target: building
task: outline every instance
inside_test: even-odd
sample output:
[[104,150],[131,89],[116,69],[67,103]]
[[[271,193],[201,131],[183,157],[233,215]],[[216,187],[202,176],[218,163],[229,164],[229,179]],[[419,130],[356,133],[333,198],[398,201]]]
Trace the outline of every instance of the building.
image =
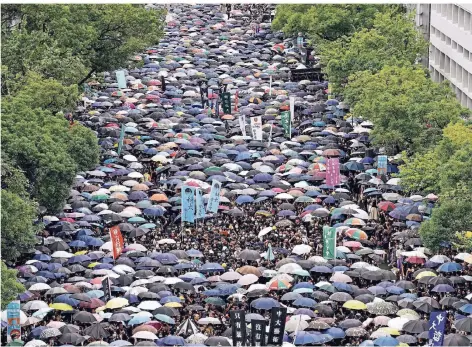
[[458,99],[463,106],[472,109],[472,4],[416,4],[416,22],[419,29],[430,43],[429,55],[422,60],[431,72],[431,78],[439,83],[445,79],[449,81],[454,89]]

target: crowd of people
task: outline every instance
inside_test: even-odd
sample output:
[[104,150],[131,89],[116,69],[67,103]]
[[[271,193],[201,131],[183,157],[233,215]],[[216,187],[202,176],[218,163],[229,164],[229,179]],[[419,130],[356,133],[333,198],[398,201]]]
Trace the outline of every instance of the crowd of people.
[[[401,157],[371,146],[369,136],[373,123],[350,116],[344,103],[330,97],[327,81],[289,81],[291,69],[306,69],[305,58],[296,48],[286,52],[284,34],[270,31],[270,22],[258,23],[258,32],[245,25],[243,17],[253,18],[249,8],[225,10],[218,5],[172,5],[172,17],[159,44],[132,58],[135,66],[126,70],[126,89],[120,89],[114,71],[107,74],[102,82],[93,84],[93,93],[68,118],[72,125],[78,122],[96,131],[101,149],[100,166],[78,174],[62,214],[41,216],[46,228],[38,237],[37,249],[16,264],[19,278],[28,291],[21,294],[21,335],[10,344],[32,346],[101,345],[124,346],[232,346],[231,310],[244,310],[248,329],[252,319],[269,320],[271,307],[287,307],[284,346],[301,345],[423,346],[429,343],[429,313],[442,310],[447,312],[444,346],[470,346],[472,327],[472,254],[459,253],[447,244],[438,255],[423,247],[418,231],[421,222],[427,219],[439,198],[433,194],[426,196],[404,192],[396,174]],[[218,212],[190,223],[181,221],[181,188],[188,185],[202,190],[207,203],[213,179],[223,184]],[[324,259],[323,230],[325,226],[337,228],[335,259]],[[340,158],[340,185],[326,185],[326,164],[330,158]],[[117,259],[113,259],[109,229],[118,225],[124,239],[124,249]],[[224,86],[231,95],[231,114],[223,112],[213,93]],[[281,127],[281,112],[290,111],[290,97],[295,97],[294,117],[289,134]],[[250,116],[263,116],[263,141],[252,139]],[[377,156],[389,154],[386,174],[377,171]],[[2,313],[2,345],[6,344],[6,311]],[[198,87],[204,79],[210,92],[203,96]],[[239,119],[244,114],[246,120],[242,130]],[[110,280],[110,294],[104,282]]]

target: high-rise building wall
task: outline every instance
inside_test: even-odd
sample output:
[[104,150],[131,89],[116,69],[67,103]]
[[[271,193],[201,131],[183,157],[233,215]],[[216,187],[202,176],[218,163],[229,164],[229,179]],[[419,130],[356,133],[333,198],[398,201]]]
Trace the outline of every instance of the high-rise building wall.
[[472,108],[472,4],[418,4],[416,7],[416,22],[419,28],[430,42],[429,55],[427,58],[428,64],[433,80],[440,82],[445,79],[449,81],[454,89],[458,99],[464,107]]

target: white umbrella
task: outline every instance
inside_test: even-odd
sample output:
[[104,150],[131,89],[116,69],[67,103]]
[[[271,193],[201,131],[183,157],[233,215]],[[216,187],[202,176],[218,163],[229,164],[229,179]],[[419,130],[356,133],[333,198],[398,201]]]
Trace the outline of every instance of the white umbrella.
[[175,244],[176,242],[175,240],[171,239],[161,239],[163,240],[159,240],[158,243],[159,244]]
[[130,249],[143,252],[147,251],[147,248],[144,246],[140,244],[134,243],[135,244],[131,244],[126,247],[129,249]]
[[36,283],[34,284],[27,289],[30,291],[41,291],[51,289],[51,288],[48,284],[44,283]]
[[[26,323],[28,317],[27,316],[21,309],[20,311],[20,324],[25,324],[25,321]],[[1,312],[1,320],[5,322],[7,322],[8,321],[7,316],[7,310],[5,310]]]
[[144,177],[141,173],[137,172],[132,172],[127,175],[127,176],[131,178],[142,178]]
[[352,278],[347,275],[337,272],[330,278],[331,283],[332,282],[337,282],[348,283],[352,282]]
[[261,237],[266,235],[270,233],[271,231],[275,230],[275,227],[267,227],[263,229],[259,232],[258,237],[261,238]]
[[277,195],[276,194],[275,199],[284,200],[293,200],[294,198],[294,197],[287,193],[281,193]]
[[391,319],[388,323],[388,327],[393,328],[398,330],[402,330],[404,325],[411,319],[405,318],[403,315],[402,317],[398,317]]
[[317,263],[326,263],[328,262],[327,259],[324,258],[320,256],[313,256],[309,258],[309,260],[314,262]]
[[300,244],[302,245],[297,245],[293,248],[292,253],[298,254],[299,255],[308,254],[312,249],[312,247],[308,245],[304,244]]
[[22,308],[25,311],[30,311],[34,310],[34,311],[42,309],[49,309],[49,307],[47,303],[43,301],[39,300],[32,300],[34,301],[30,301],[24,304]]
[[224,273],[220,276],[221,280],[226,281],[236,281],[242,278],[243,276],[237,272],[236,271],[232,271],[230,272],[226,272]]
[[198,324],[205,325],[211,324],[218,325],[222,324],[220,320],[218,318],[210,317],[205,317],[207,318],[202,318],[197,321]]
[[256,275],[252,274],[246,274],[239,279],[237,283],[244,286],[245,285],[249,285],[258,282],[258,278]]
[[306,321],[302,320],[294,320],[290,319],[286,324],[285,326],[285,330],[288,332],[301,331],[305,330],[309,325]]
[[166,278],[164,282],[163,282],[164,284],[173,285],[180,282],[182,282],[184,281],[179,278],[173,277],[169,278]]
[[127,155],[123,156],[123,159],[130,162],[137,162],[138,160],[135,156],[131,155]]
[[150,311],[154,310],[162,306],[159,302],[155,301],[148,300],[146,301],[142,301],[137,307],[143,310]]
[[140,331],[131,336],[137,339],[156,340],[158,340],[158,338],[154,333],[147,331]]
[[286,264],[280,267],[278,271],[280,273],[293,273],[297,271],[298,270],[303,270],[303,268],[299,265],[295,263],[288,263],[290,264]]
[[207,338],[209,337],[201,333],[197,333],[189,336],[185,341],[190,344],[203,344],[205,340],[209,339]]
[[51,255],[52,258],[70,258],[74,256],[73,254],[65,251],[57,251],[52,254]]
[[440,264],[447,262],[451,262],[450,258],[444,255],[436,255],[431,258],[430,257],[430,261],[437,263],[442,263]]
[[253,284],[248,288],[248,292],[251,292],[257,290],[267,290],[267,286],[264,284]]
[[47,343],[41,340],[32,340],[28,342],[23,346],[28,347],[35,347],[48,346]]

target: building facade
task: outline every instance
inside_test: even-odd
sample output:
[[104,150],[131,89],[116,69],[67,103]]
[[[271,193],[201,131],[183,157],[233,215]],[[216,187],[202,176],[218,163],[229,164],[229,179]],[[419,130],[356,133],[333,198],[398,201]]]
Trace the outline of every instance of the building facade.
[[419,29],[430,43],[429,52],[428,56],[424,57],[423,61],[430,71],[432,79],[438,82],[445,80],[449,81],[454,89],[458,99],[464,107],[472,108],[472,4],[418,4],[416,7],[416,23]]

